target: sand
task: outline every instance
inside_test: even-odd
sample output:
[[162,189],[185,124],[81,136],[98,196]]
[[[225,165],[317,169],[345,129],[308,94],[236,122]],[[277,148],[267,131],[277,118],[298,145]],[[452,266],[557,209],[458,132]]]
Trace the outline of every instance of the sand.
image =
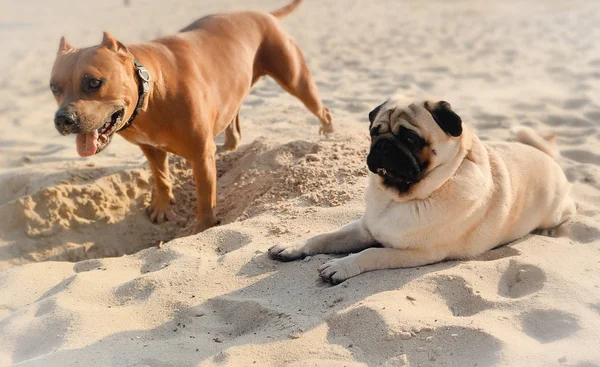
[[[236,152],[218,154],[218,215],[224,224],[197,235],[188,236],[195,198],[191,172],[183,159],[171,157],[177,219],[161,225],[151,224],[143,211],[151,193],[151,176],[140,150],[117,137],[103,153],[88,159],[78,157],[73,138],[59,136],[51,122],[56,105],[46,84],[61,34],[77,47],[98,43],[105,29],[124,42],[137,42],[172,33],[204,14],[237,9],[273,10],[286,2],[282,0],[153,2],[132,0],[127,8],[122,1],[24,1],[2,1],[0,19],[3,53],[0,59],[0,207],[0,365],[49,366],[251,366],[600,366],[600,98],[596,92],[600,86],[600,4],[592,0],[567,2],[397,1],[309,0],[282,22],[303,50],[326,105],[333,111],[337,133],[326,137],[318,135],[319,122],[272,80],[261,80],[241,108],[243,144]],[[333,287],[318,280],[316,268],[332,257],[321,255],[286,264],[270,260],[265,251],[275,243],[301,240],[338,227],[361,216],[366,178],[367,112],[394,93],[445,98],[483,140],[509,140],[511,127],[524,124],[544,133],[556,132],[560,163],[572,183],[579,214],[554,238],[533,234],[470,261],[451,261],[423,267],[366,273]]]

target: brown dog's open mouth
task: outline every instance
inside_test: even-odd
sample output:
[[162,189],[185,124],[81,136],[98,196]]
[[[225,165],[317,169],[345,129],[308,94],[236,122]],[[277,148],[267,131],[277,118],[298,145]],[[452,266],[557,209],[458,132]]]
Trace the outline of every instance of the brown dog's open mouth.
[[77,134],[76,142],[78,154],[83,157],[91,156],[100,152],[110,143],[112,136],[116,130],[124,115],[124,109],[119,109],[111,115],[110,120],[105,123],[99,128],[87,133],[83,133]]

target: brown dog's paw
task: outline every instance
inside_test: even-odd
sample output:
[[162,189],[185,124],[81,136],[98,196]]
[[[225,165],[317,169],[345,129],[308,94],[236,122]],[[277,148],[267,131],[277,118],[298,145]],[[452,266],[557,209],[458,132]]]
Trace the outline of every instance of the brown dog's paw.
[[322,121],[322,125],[319,131],[319,134],[326,135],[332,133],[333,133],[334,130],[332,122],[332,115],[329,109],[328,108],[324,108],[323,112],[325,121]]
[[201,221],[197,220],[188,232],[189,235],[192,235],[197,234],[215,226],[221,225],[221,221],[217,219],[218,220],[212,220],[204,221],[206,220]]
[[149,207],[148,205],[147,212],[151,221],[154,223],[160,224],[167,221],[173,220],[177,216],[173,210],[174,199],[170,198],[165,203],[160,200],[153,200]]

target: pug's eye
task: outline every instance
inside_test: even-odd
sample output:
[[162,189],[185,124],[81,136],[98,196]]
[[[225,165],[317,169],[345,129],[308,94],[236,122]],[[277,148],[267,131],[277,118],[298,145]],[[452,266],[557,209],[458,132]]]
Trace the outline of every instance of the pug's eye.
[[412,137],[408,136],[404,138],[406,139],[405,140],[408,144],[412,145],[416,143],[416,139]]
[[380,128],[380,126],[376,126],[371,129],[370,130],[370,136],[373,137],[379,134]]
[[89,78],[88,85],[89,89],[94,90],[99,88],[102,84],[102,80],[93,78],[91,78],[90,80]]

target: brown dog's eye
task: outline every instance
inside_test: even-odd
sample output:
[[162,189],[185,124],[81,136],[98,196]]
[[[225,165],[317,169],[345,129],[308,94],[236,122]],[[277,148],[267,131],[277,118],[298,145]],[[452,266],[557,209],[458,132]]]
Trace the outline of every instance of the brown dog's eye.
[[52,84],[51,83],[50,88],[51,90],[54,95],[56,95],[60,94],[60,90],[59,89],[56,85]]
[[102,80],[93,78],[91,79],[90,79],[88,83],[88,87],[92,90],[99,88],[102,84]]

